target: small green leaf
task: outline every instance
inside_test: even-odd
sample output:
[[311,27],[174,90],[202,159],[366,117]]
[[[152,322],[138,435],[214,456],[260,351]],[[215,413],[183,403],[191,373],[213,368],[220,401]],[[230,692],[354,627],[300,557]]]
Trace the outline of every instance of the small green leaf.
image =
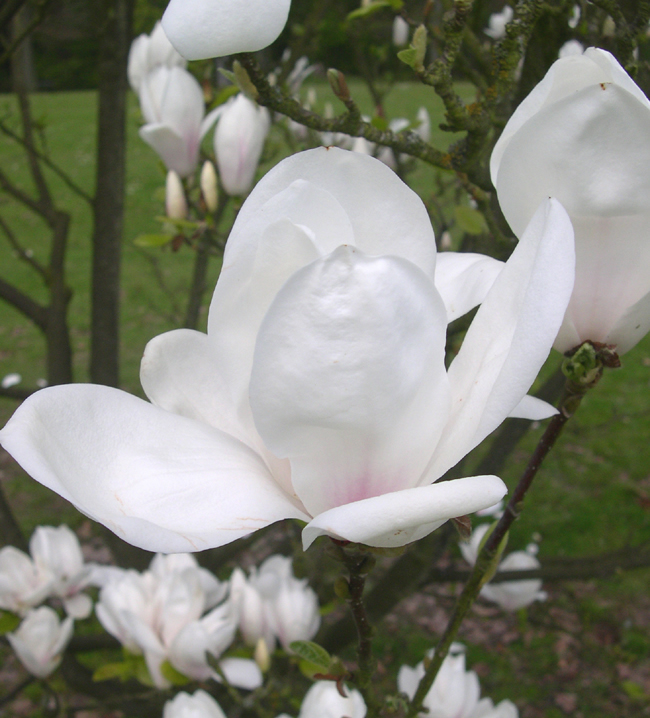
[[4,635],[15,630],[19,626],[21,621],[20,617],[12,613],[8,612],[0,612],[0,635]]
[[290,644],[290,649],[301,658],[309,663],[313,664],[324,671],[328,670],[332,659],[329,653],[321,646],[311,641],[295,641]]
[[169,660],[165,660],[160,667],[161,673],[165,679],[166,679],[173,685],[178,686],[182,686],[188,683],[191,680],[173,667]]
[[229,70],[222,68],[218,68],[219,73],[225,78],[231,82],[236,88],[237,83],[235,73]]
[[350,21],[369,16],[384,8],[392,6],[392,3],[387,0],[376,0],[349,13],[346,20]]
[[322,667],[305,660],[301,659],[299,663],[299,669],[302,674],[310,680],[315,680],[315,675],[324,673]]
[[385,131],[389,129],[389,125],[386,118],[381,116],[375,115],[371,120],[370,124],[377,129],[381,131]]
[[468,206],[461,205],[455,207],[454,212],[455,218],[459,228],[468,234],[475,235],[481,234],[486,232],[488,228],[483,215],[479,211]]
[[414,69],[417,60],[418,54],[414,47],[410,47],[397,53],[398,59],[410,67]]
[[123,681],[125,681],[132,676],[131,667],[128,662],[120,662],[118,663],[110,663],[100,666],[94,672],[92,677],[93,681],[98,682],[117,678]]
[[637,701],[645,701],[648,697],[644,690],[642,686],[630,680],[622,681],[622,687],[625,692],[630,699]]
[[173,238],[173,236],[168,234],[144,234],[137,237],[134,241],[134,245],[141,247],[159,247],[164,246],[170,242]]
[[220,90],[212,104],[211,109],[215,109],[217,107],[225,103],[229,99],[233,96],[239,93],[239,88],[234,84],[227,86]]

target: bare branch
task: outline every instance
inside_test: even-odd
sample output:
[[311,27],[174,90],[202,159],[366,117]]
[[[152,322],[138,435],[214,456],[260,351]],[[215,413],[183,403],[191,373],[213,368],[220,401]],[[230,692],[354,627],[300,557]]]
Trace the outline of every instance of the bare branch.
[[34,258],[32,253],[24,248],[18,241],[15,235],[0,215],[0,228],[5,234],[10,244],[20,259],[30,265],[35,271],[39,273],[47,284],[48,271]]
[[48,316],[48,312],[45,307],[33,300],[11,284],[0,278],[0,298],[6,301],[32,321],[44,332],[47,330]]

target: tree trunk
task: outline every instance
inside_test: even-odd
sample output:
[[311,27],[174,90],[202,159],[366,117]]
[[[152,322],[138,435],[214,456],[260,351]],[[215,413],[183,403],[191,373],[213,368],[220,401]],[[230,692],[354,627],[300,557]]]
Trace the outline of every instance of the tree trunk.
[[127,85],[126,72],[132,22],[133,0],[104,0],[101,6],[101,25],[99,71],[99,91],[96,192],[94,203],[94,225],[93,240],[90,378],[93,382],[117,387],[119,380],[119,302],[121,247],[123,222],[126,142],[126,101]]

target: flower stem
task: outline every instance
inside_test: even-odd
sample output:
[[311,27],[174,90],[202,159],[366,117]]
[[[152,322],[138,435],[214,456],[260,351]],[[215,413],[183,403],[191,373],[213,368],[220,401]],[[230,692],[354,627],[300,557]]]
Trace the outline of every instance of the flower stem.
[[[423,702],[431,687],[458,631],[464,618],[477,598],[489,572],[494,569],[494,561],[503,540],[514,521],[520,514],[524,498],[542,463],[559,437],[566,423],[575,412],[586,392],[596,384],[602,375],[604,363],[600,348],[588,343],[578,349],[573,356],[566,361],[563,370],[567,379],[559,405],[559,413],[552,418],[531,457],[513,493],[501,518],[487,540],[480,553],[430,662],[411,702],[406,718],[414,718],[422,709]],[[585,354],[588,354],[589,369],[585,372]]]

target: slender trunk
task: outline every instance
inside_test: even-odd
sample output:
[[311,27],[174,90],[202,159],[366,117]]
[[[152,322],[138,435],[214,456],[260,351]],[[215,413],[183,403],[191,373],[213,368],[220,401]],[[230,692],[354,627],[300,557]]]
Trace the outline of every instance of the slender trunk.
[[[37,88],[37,81],[33,58],[31,35],[27,35],[16,48],[11,57],[12,86],[14,91],[35,92]],[[29,24],[30,8],[25,4],[14,14],[12,22],[12,36],[17,39],[25,30]]]
[[98,126],[96,191],[94,203],[94,217],[91,310],[91,342],[90,375],[93,382],[117,387],[119,380],[119,303],[121,246],[123,222],[126,142],[126,98],[127,88],[126,71],[132,19],[133,0],[105,0],[101,7],[102,19],[100,42]]
[[68,305],[73,292],[65,284],[65,269],[64,265],[70,218],[67,213],[56,211],[54,220],[52,246],[50,261],[50,302],[47,309],[48,315],[46,329],[47,361],[47,376],[49,385],[70,383],[73,381],[72,364],[72,351],[67,317]]

